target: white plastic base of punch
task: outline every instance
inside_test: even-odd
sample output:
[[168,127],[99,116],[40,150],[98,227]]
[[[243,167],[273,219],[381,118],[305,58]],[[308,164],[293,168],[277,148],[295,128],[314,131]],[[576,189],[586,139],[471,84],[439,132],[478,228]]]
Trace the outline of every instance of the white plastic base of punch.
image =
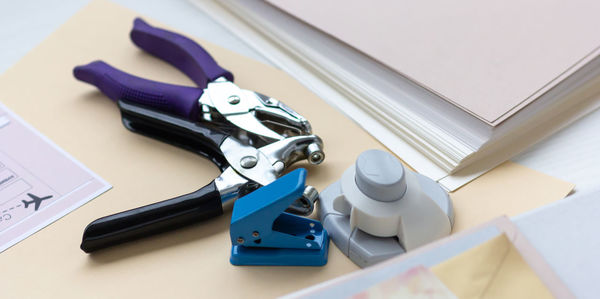
[[452,204],[446,192],[434,181],[424,176],[403,168],[402,164],[387,152],[372,150],[361,153],[356,163],[347,169],[340,180],[331,185],[320,193],[319,214],[321,222],[338,248],[354,262],[361,267],[365,267],[411,250],[450,234],[454,218]]

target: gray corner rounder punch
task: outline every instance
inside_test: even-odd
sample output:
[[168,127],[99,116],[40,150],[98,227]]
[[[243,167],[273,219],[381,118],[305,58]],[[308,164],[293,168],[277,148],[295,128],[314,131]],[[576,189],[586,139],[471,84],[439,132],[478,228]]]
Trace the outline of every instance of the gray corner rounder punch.
[[355,164],[347,169],[340,180],[327,187],[320,195],[320,203],[319,218],[337,247],[356,264],[361,267],[366,267],[413,249],[450,234],[454,218],[452,205],[447,193],[432,179],[404,168],[400,161],[390,154],[380,150],[369,150],[360,154]]

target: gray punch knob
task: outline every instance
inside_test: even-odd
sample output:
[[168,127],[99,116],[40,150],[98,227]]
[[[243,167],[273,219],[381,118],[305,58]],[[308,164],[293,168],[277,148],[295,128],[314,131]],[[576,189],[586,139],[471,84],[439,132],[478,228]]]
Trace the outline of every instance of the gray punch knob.
[[381,151],[375,150],[366,151],[359,155],[355,165],[355,169],[356,173],[355,180],[358,187],[362,193],[373,199],[381,201],[389,202],[398,200],[402,198],[406,191],[406,185],[405,172],[402,163],[391,155]]
[[368,150],[360,154],[356,163],[345,171],[341,179],[328,187],[320,195],[320,219],[336,246],[355,263],[361,267],[365,267],[392,257],[430,242],[449,234],[453,223],[453,209],[447,193],[434,181],[424,176],[405,169],[398,159],[386,152],[378,150]]

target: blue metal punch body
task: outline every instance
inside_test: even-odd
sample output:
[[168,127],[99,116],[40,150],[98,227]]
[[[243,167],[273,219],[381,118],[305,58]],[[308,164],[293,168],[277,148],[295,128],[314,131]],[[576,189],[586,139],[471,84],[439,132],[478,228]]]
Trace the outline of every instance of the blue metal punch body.
[[328,234],[319,221],[291,214],[284,212],[293,202],[302,196],[305,188],[306,169],[297,169],[270,184],[259,189],[236,201],[233,210],[230,231],[232,249],[230,262],[234,265],[271,265],[294,266],[321,266],[327,264],[327,259],[329,240]]

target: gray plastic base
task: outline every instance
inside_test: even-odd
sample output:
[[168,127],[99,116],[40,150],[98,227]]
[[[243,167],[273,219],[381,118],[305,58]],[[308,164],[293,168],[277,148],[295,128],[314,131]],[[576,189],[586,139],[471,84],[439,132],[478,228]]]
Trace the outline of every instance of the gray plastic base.
[[[341,185],[339,180],[320,193],[319,207],[319,216],[324,227],[328,232],[331,239],[342,252],[346,255],[356,264],[362,268],[369,266],[406,252],[396,237],[377,237],[366,233],[357,228],[350,230],[349,217],[342,214],[334,210],[333,205],[334,199],[342,194]],[[422,175],[415,173],[423,192],[427,194],[448,216],[452,225],[454,221],[454,215],[452,205],[446,192],[434,181]]]

